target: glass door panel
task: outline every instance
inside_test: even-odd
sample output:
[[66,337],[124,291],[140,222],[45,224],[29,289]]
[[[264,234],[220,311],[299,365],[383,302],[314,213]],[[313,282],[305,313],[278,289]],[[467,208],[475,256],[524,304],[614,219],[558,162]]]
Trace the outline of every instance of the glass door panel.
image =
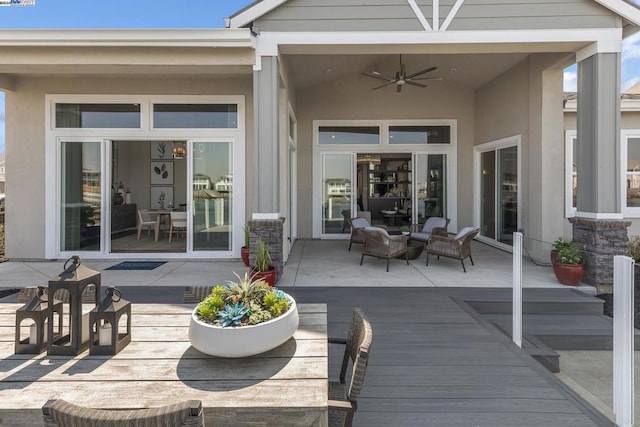
[[446,209],[447,203],[446,197],[447,191],[446,172],[447,156],[443,154],[416,154],[415,159],[415,179],[416,183],[415,187],[416,201],[417,222],[421,224],[425,222],[429,217],[446,217],[447,213]]
[[353,204],[352,181],[354,160],[352,154],[323,154],[322,179],[322,234],[349,234],[349,228],[345,223],[346,217],[351,217]]
[[496,185],[496,178],[495,151],[481,153],[481,173],[480,182],[481,190],[480,223],[481,234],[492,239],[496,238],[496,226],[495,222],[496,214],[496,193],[495,189]]
[[192,184],[193,188],[192,195],[192,227],[193,251],[232,251],[232,244],[233,214],[232,210],[233,190],[233,173],[232,144],[228,142],[192,142]]
[[517,195],[518,190],[517,185],[518,179],[517,158],[518,160],[517,147],[513,146],[504,149],[498,150],[498,158],[500,175],[499,180],[499,197],[498,204],[500,211],[499,219],[500,229],[500,237],[498,241],[511,245],[513,232],[517,231],[517,212],[518,208],[517,203],[518,199]]
[[100,142],[74,142],[61,142],[61,176],[60,251],[99,251],[101,247],[101,148]]

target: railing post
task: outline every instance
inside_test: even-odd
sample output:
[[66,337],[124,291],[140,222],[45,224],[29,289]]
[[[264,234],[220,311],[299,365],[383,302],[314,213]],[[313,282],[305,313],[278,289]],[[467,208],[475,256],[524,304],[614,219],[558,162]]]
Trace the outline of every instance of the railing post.
[[512,323],[512,340],[518,347],[522,347],[522,242],[523,234],[519,232],[513,232],[513,272]]
[[617,425],[624,427],[633,427],[634,415],[634,302],[634,262],[632,258],[625,256],[614,256],[614,279],[613,304],[614,308],[613,319],[613,409]]

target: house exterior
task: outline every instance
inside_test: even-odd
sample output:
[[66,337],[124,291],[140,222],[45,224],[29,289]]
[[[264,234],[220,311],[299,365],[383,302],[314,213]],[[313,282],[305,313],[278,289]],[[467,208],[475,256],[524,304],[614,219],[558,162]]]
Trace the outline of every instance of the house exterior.
[[[6,92],[7,152],[13,163],[7,174],[7,257],[15,259],[62,259],[75,252],[93,258],[162,256],[168,258],[236,258],[243,243],[243,227],[249,219],[283,217],[283,260],[295,238],[345,238],[344,215],[368,210],[376,221],[388,220],[381,211],[401,211],[411,223],[442,215],[451,219],[450,231],[472,224],[481,229],[480,240],[509,249],[512,231],[523,230],[526,237],[549,242],[561,235],[594,241],[593,236],[605,236],[608,248],[589,247],[590,282],[609,281],[610,271],[599,267],[612,251],[623,251],[629,221],[622,203],[619,88],[621,40],[639,30],[640,10],[623,0],[546,1],[398,0],[325,2],[317,0],[261,0],[229,17],[223,30],[100,30],[0,31],[0,88]],[[180,206],[189,213],[185,247],[155,253],[135,244],[125,252],[114,251],[116,240],[124,238],[133,212]],[[598,167],[577,167],[577,206],[569,227],[565,210],[565,128],[562,69],[578,62],[579,90],[575,129],[581,148],[577,164]],[[205,181],[216,187],[216,194],[197,191]]]

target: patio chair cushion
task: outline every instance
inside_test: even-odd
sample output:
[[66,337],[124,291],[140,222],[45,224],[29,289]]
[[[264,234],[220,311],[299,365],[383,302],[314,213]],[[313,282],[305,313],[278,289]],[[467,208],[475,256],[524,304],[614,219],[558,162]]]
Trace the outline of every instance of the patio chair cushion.
[[426,243],[428,242],[430,237],[434,234],[445,234],[449,223],[449,219],[440,217],[429,217],[426,221],[422,228],[423,229],[419,229],[417,224],[412,225],[411,240]]
[[456,234],[454,238],[457,240],[465,236],[469,233],[473,231],[474,231],[474,227],[464,227]]
[[351,219],[351,223],[352,227],[357,228],[364,228],[372,226],[366,218],[357,217]]
[[376,231],[380,232],[384,235],[388,237],[389,237],[389,235],[386,229],[379,227],[371,226],[367,226],[369,227],[365,227],[365,230],[370,231]]

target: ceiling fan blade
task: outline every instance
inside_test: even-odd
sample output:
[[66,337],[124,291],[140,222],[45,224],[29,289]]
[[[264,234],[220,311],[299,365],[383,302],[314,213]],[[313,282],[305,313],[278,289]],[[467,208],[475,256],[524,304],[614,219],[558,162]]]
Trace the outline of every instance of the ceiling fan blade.
[[374,78],[381,80],[387,81],[388,82],[394,80],[394,78],[392,77],[385,76],[377,72],[374,71],[370,73],[363,72],[362,75]]
[[380,89],[382,88],[396,83],[396,81],[393,81],[389,82],[380,86],[376,87],[371,90],[374,90]]
[[409,79],[413,81],[419,80],[423,80],[440,81],[445,79],[442,77],[424,77],[422,78],[415,78]]
[[429,72],[433,71],[437,69],[437,67],[432,67],[428,68],[412,74],[406,77],[408,79],[416,77]]
[[429,86],[419,83],[415,82],[411,80],[406,80],[405,83],[411,85],[420,87],[425,88]]

